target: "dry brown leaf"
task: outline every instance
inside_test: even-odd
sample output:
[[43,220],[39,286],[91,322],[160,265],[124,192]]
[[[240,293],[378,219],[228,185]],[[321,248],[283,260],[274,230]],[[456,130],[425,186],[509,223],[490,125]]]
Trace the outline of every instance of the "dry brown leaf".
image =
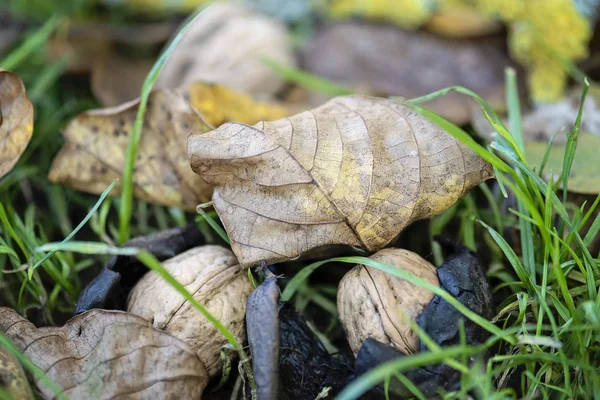
[[[256,102],[246,96],[215,85],[206,85],[198,83],[183,91],[157,90],[150,95],[142,136],[139,144],[134,176],[135,196],[146,201],[193,210],[197,204],[209,200],[213,189],[191,171],[185,153],[186,140],[190,133],[201,134],[211,129],[190,102],[205,112],[206,120],[212,123],[219,124],[232,118],[245,122],[253,123],[261,119],[281,118],[287,111],[280,106]],[[49,175],[51,181],[96,194],[102,193],[123,171],[128,143],[137,112],[138,100],[117,107],[84,112],[71,121],[64,132],[66,144],[54,160]],[[118,184],[111,194],[118,195],[120,188]],[[230,104],[221,103],[229,100]]]
[[[208,382],[208,375],[205,367],[190,347],[179,339],[153,328],[151,323],[139,317],[119,311],[93,310],[74,317],[62,327],[50,327],[38,328],[11,309],[5,307],[0,309],[0,330],[58,385],[63,389],[63,394],[72,399],[107,399],[120,397],[133,399],[154,398],[199,398]],[[54,392],[38,380],[34,383],[44,398],[54,398]]]
[[[389,26],[355,22],[333,24],[317,32],[313,40],[305,47],[302,57],[303,68],[322,77],[350,86],[369,88],[369,92],[379,95],[395,95],[410,98],[421,96],[446,87],[456,85],[464,86],[476,92],[495,108],[504,107],[504,68],[513,65],[500,47],[488,42],[444,39],[424,32],[408,32]],[[469,121],[471,107],[481,108],[473,99],[455,92],[425,104],[430,108],[456,123],[462,124]]]
[[0,69],[0,178],[12,169],[26,148],[31,138],[33,130],[34,111],[32,103],[27,97],[25,87],[21,79],[16,74]]
[[[193,210],[197,203],[210,199],[211,188],[191,172],[186,161],[184,148],[186,139],[191,132],[202,133],[210,129],[195,110],[181,95],[173,91],[155,91],[150,96],[134,171],[134,193],[136,197],[151,202]],[[66,144],[54,160],[48,177],[51,181],[96,194],[101,193],[115,178],[120,177],[124,168],[127,148],[138,107],[138,100],[117,107],[90,111],[82,113],[69,123],[64,133]],[[110,194],[117,195],[120,190],[119,184]]]
[[[244,322],[246,306],[246,299],[253,289],[247,275],[237,262],[236,258],[230,250],[219,246],[201,246],[189,250],[164,262],[164,267],[218,320],[241,342],[245,341],[245,333]],[[198,356],[206,366],[211,377],[220,373],[221,368],[220,349],[228,343],[226,338],[192,305],[157,273],[149,272],[139,281],[130,294],[127,310],[131,313],[152,321],[155,328],[171,334],[185,341],[196,351]]]
[[310,250],[335,244],[360,246],[369,251],[377,251],[392,241],[410,222],[438,214],[448,208],[471,188],[492,176],[491,167],[463,144],[400,102],[356,95],[336,98],[316,109],[272,122],[260,122],[253,127],[237,123],[228,123],[205,135],[191,135],[188,141],[188,155],[193,170],[214,186],[213,203],[228,233],[234,253],[243,266],[250,267],[263,260],[270,263],[294,259]]
[[276,20],[253,11],[247,3],[233,2],[217,2],[205,9],[189,28],[168,60],[157,80],[156,87],[163,88],[182,87],[196,81],[201,81],[221,84],[242,92],[257,94],[275,94],[286,82],[262,61],[263,56],[269,57],[286,66],[295,66],[295,58],[284,25]]
[[[420,351],[418,337],[411,328],[410,321],[414,322],[433,298],[433,293],[428,290],[374,268],[358,265],[348,272],[340,282],[337,297],[337,303],[340,321],[345,331],[350,346],[356,357],[365,339],[372,338],[382,343],[391,344],[406,355]],[[407,271],[439,287],[435,267],[420,256],[407,250],[394,248],[379,251],[369,258],[392,265],[402,270]]]
[[0,346],[0,389],[5,391],[12,396],[13,399],[26,400],[33,400],[34,398],[25,373],[18,360],[4,348]]

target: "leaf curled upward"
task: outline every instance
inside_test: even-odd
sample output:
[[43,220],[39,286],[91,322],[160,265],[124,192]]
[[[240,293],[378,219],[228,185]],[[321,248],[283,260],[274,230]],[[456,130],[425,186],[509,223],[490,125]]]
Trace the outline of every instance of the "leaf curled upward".
[[253,126],[236,123],[228,123],[205,135],[192,135],[188,140],[188,156],[193,170],[214,186],[213,203],[231,239],[232,248],[242,265],[248,267],[258,264],[262,260],[271,263],[294,259],[313,249],[330,245],[360,246],[369,251],[376,251],[386,246],[412,221],[433,216],[447,209],[470,189],[492,176],[492,167],[453,137],[400,102],[384,99],[353,95],[336,98],[315,109],[272,122],[261,122]]
[[16,74],[0,69],[0,178],[12,169],[17,162],[27,146],[32,136],[34,114],[33,105],[27,97],[24,85],[20,78]]

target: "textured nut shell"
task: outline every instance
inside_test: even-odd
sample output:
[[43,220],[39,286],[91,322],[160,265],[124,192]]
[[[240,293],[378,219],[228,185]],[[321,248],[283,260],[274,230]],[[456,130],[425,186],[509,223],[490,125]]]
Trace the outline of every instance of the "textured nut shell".
[[[238,263],[232,252],[220,246],[201,246],[189,250],[163,263],[164,267],[218,320],[242,343],[245,339],[244,319],[247,297],[254,290],[245,272]],[[155,272],[150,272],[133,288],[128,303],[128,311],[152,321],[155,328],[165,331],[187,342],[196,352],[207,367],[211,377],[218,373],[221,367],[220,348],[228,342],[206,318]]]
[[[190,346],[169,334],[154,329],[148,321],[122,311],[92,310],[78,315],[70,320],[62,327],[49,327],[37,328],[10,308],[0,306],[0,330],[36,365],[53,381],[67,398],[74,399],[199,399],[208,381],[207,371]],[[56,399],[54,391],[36,379],[35,384],[43,399]]]
[[[434,293],[376,269],[359,265],[355,267],[345,275],[339,285],[337,301],[340,320],[345,331],[351,348],[356,356],[365,339],[372,338],[384,343],[391,344],[399,350],[407,354],[418,352],[418,337],[411,330],[409,325],[404,320],[404,315],[412,320],[417,318],[433,297]],[[374,254],[370,258],[390,264],[424,279],[434,284],[439,285],[435,267],[415,253],[402,249],[384,249]]]

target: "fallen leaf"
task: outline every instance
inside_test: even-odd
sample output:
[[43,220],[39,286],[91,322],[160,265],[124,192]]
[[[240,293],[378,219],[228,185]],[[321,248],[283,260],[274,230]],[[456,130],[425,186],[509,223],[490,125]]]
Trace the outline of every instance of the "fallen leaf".
[[[598,150],[600,147],[600,136],[594,135],[583,131],[579,136],[576,153],[570,173],[568,184],[568,191],[574,193],[595,195],[600,193],[600,163],[598,160]],[[545,178],[548,179],[553,175],[555,180],[562,173],[564,156],[566,148],[566,143],[553,143],[544,171]],[[535,166],[539,169],[543,161],[546,150],[548,146],[548,141],[529,141],[525,143],[526,156],[531,166]]]
[[255,12],[248,4],[237,2],[218,2],[207,7],[188,29],[166,63],[157,80],[156,87],[163,88],[183,87],[197,81],[221,84],[242,92],[254,94],[274,94],[284,86],[285,81],[263,62],[263,57],[268,57],[286,66],[295,66],[295,58],[283,24],[274,19]]
[[0,390],[6,391],[13,399],[28,400],[33,400],[34,398],[25,373],[18,360],[10,353],[2,347],[0,347]]
[[[73,399],[106,399],[119,397],[138,398],[181,398],[183,393],[188,398],[200,398],[208,380],[206,368],[189,346],[181,340],[153,328],[150,322],[136,316],[118,311],[93,310],[70,319],[63,327],[50,327],[38,328],[11,309],[5,307],[0,309],[0,330],[35,364],[62,389],[62,394]],[[55,399],[54,392],[37,379],[35,385],[45,399]]]
[[[150,96],[136,162],[134,176],[135,196],[149,202],[179,207],[185,210],[194,210],[196,204],[209,201],[213,189],[191,170],[185,155],[185,142],[190,133],[201,134],[212,129],[205,121],[218,125],[232,117],[243,122],[254,123],[261,119],[279,118],[287,113],[283,107],[257,102],[246,96],[218,86],[197,83],[184,90],[156,90]],[[54,160],[49,175],[51,181],[96,194],[102,193],[111,182],[122,175],[128,143],[137,112],[138,99],[117,107],[84,112],[71,121],[64,132],[66,144]],[[118,183],[110,195],[118,195],[121,189]],[[205,112],[205,120],[192,105]]]
[[275,103],[258,101],[249,96],[221,85],[213,84],[194,83],[187,88],[186,93],[189,97],[189,101],[193,107],[199,111],[210,125],[217,127],[226,122],[233,121],[245,123],[253,123],[263,120],[274,120],[290,115],[286,107]]
[[[210,129],[197,112],[181,95],[173,91],[155,91],[150,95],[141,138],[139,143],[133,179],[135,196],[146,201],[193,210],[197,203],[210,199],[211,188],[190,171],[185,159],[184,144],[190,132],[203,133]],[[120,177],[124,168],[127,148],[138,108],[138,100],[117,107],[90,111],[82,113],[69,123],[64,133],[67,144],[55,158],[48,176],[52,182],[64,184],[76,189],[98,194],[102,192],[116,177]],[[118,183],[110,195],[118,195],[121,191]]]
[[33,105],[27,97],[25,87],[21,79],[14,73],[0,69],[0,177],[6,175],[14,166],[17,162],[27,146],[32,135],[34,114]]
[[[191,293],[196,300],[201,304],[242,344],[245,340],[246,334],[244,322],[246,311],[246,300],[253,288],[245,270],[241,268],[232,252],[226,248],[212,245],[195,247],[165,261],[164,268]],[[154,328],[168,333],[188,343],[196,352],[199,358],[207,368],[210,378],[220,374],[222,365],[220,350],[229,343],[210,321],[205,318],[198,310],[156,272],[150,272],[143,277],[132,290],[128,300],[127,311],[151,321]]]
[[[451,40],[442,38],[423,32],[406,32],[390,26],[353,22],[333,24],[318,31],[302,53],[302,65],[307,71],[345,85],[366,87],[372,93],[383,96],[394,95],[410,98],[421,96],[454,85],[464,86],[476,92],[495,108],[504,108],[504,68],[513,65],[500,47],[486,41]],[[480,108],[473,99],[455,92],[426,103],[429,108],[458,124],[469,122],[471,108]]]
[[491,167],[462,143],[400,102],[356,95],[336,98],[316,109],[272,122],[261,122],[252,127],[238,123],[228,123],[205,135],[191,135],[188,141],[188,155],[193,170],[214,186],[213,203],[228,233],[233,250],[241,264],[247,268],[265,260],[268,264],[294,259],[313,249],[337,244],[362,247],[369,251],[376,251],[387,245],[412,221],[436,215],[448,208],[470,189],[492,176]]

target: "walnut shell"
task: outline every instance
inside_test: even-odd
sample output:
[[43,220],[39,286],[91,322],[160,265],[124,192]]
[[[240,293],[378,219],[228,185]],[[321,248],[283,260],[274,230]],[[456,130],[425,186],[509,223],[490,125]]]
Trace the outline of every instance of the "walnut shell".
[[[210,245],[196,247],[165,261],[163,265],[193,296],[241,342],[245,340],[244,322],[247,296],[254,290],[245,271],[239,264],[231,251],[223,247]],[[155,272],[148,272],[132,290],[128,302],[128,311],[148,320],[152,320],[155,328],[165,331],[186,342],[197,351],[198,356],[205,364],[211,377],[219,373],[221,369],[220,348],[229,343],[205,317],[186,300],[177,291]]]
[[[339,317],[354,355],[356,356],[366,338],[372,338],[380,342],[389,344],[406,354],[418,352],[419,346],[418,337],[411,329],[404,316],[414,321],[434,297],[432,292],[376,269],[358,264],[344,276],[339,285],[337,300]],[[415,253],[402,249],[383,249],[369,258],[387,263],[409,272],[439,286],[435,267]]]

